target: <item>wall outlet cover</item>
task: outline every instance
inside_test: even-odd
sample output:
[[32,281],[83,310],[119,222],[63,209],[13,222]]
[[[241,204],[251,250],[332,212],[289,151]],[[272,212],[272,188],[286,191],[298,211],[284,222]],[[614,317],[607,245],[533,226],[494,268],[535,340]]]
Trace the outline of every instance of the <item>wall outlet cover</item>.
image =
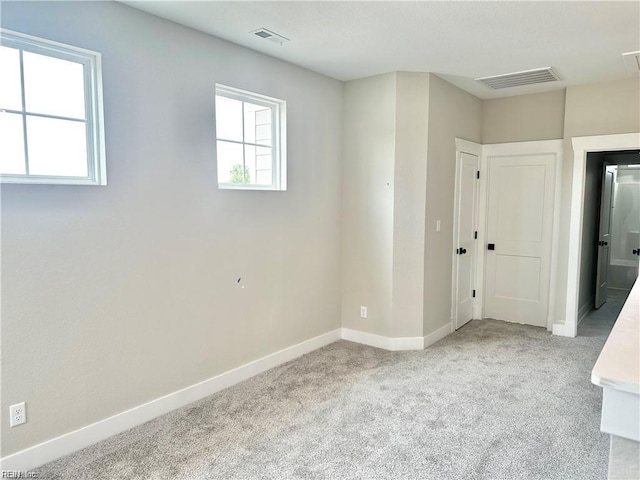
[[9,407],[10,413],[10,427],[17,426],[26,423],[26,408],[25,401],[17,404],[12,405]]

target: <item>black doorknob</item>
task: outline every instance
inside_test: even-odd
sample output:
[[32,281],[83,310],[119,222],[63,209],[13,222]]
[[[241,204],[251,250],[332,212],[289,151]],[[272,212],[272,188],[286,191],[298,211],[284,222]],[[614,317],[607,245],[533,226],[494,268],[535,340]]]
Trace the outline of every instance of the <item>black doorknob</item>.
[[487,246],[488,250],[495,250],[495,244],[491,243],[490,242]]
[[461,248],[460,251],[461,254],[466,254],[467,250],[465,248]]
[[640,247],[639,249],[635,249],[633,250],[633,254],[640,256]]

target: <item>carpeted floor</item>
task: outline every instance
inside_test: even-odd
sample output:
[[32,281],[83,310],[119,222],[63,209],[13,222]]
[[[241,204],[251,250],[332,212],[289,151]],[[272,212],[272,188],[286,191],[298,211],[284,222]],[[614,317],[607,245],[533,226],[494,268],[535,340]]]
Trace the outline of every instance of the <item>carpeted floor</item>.
[[389,352],[344,341],[339,341],[212,396],[37,469],[39,479],[405,479],[606,479],[608,460],[608,437],[599,431],[602,390],[590,384],[590,373],[607,334],[573,338],[553,337],[544,329],[490,320],[474,321],[425,351]]

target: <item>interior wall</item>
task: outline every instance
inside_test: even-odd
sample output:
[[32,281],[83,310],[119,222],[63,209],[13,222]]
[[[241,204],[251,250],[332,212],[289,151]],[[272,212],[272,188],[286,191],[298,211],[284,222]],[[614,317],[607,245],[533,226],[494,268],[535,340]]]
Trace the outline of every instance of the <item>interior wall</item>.
[[563,138],[565,101],[565,89],[554,91],[484,100],[482,104],[482,142],[486,144],[558,139]]
[[[394,220],[394,179],[396,136],[396,91],[397,75],[392,73],[344,83],[344,106],[342,214],[342,327],[385,336],[391,336],[392,284]],[[360,319],[360,306],[368,306],[368,319]]]
[[[482,101],[434,75],[430,75],[429,90],[429,134],[427,172],[424,259],[424,336],[428,335],[451,321],[451,290],[453,255],[453,232],[456,154],[455,137],[479,143],[482,139]],[[435,230],[438,219],[441,226],[440,231]]]
[[[7,455],[201,381],[284,348],[340,327],[341,187],[342,83],[113,2],[2,2],[2,27],[102,52],[108,186],[1,185],[2,214],[2,455]],[[284,192],[218,190],[216,185],[214,91],[216,82],[287,100],[288,123],[288,190]],[[17,428],[8,428],[8,405],[26,400],[29,422]],[[388,175],[361,199],[391,203],[391,192],[383,187]],[[355,170],[348,182],[373,185],[374,167]],[[388,133],[372,124],[371,138]],[[367,221],[377,225],[372,208]],[[396,108],[390,96],[389,110]]]
[[563,166],[561,178],[561,202],[559,248],[557,278],[556,319],[564,321],[566,313],[566,288],[568,276],[569,230],[573,174],[573,150],[571,141],[572,137],[583,136],[617,134],[640,132],[640,78],[634,77],[621,80],[587,85],[567,87],[566,95],[563,152]]
[[410,337],[423,336],[424,282],[425,206],[427,183],[427,166],[429,121],[429,95],[430,75],[426,73],[397,72],[396,108],[396,131],[394,185],[393,265],[392,288],[392,337]]
[[602,180],[604,165],[604,153],[590,153],[587,158],[585,180],[585,190],[583,210],[583,225],[581,265],[579,285],[579,312],[584,315],[593,308],[595,300],[596,284],[595,275],[596,277],[599,231],[599,224]]

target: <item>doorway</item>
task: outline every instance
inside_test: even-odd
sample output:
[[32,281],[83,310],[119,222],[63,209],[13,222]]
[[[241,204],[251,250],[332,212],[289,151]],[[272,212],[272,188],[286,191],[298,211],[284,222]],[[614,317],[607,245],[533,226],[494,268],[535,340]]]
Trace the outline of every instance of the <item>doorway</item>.
[[593,333],[597,330],[607,330],[611,328],[638,275],[640,255],[640,150],[589,152],[586,159],[583,212],[582,259],[580,273],[578,331],[581,336],[587,331]]
[[[491,318],[545,327],[551,331],[554,321],[556,282],[555,273],[557,262],[560,196],[560,173],[562,166],[562,140],[552,140],[483,145],[456,139],[457,153],[452,285],[452,317],[454,328],[459,328],[471,319]],[[476,172],[478,156],[481,168]]]
[[454,201],[454,250],[452,280],[452,310],[453,328],[457,330],[474,318],[478,318],[476,311],[476,284],[477,247],[479,180],[479,168],[482,145],[456,138],[457,155],[456,160],[456,177]]
[[561,336],[576,337],[580,306],[579,299],[581,272],[583,233],[583,211],[585,196],[585,183],[587,159],[587,153],[609,151],[616,152],[640,149],[640,132],[624,134],[602,135],[572,138],[573,151],[574,155],[571,194],[571,213],[569,229],[569,235],[566,300],[565,319],[553,325],[553,333]]

